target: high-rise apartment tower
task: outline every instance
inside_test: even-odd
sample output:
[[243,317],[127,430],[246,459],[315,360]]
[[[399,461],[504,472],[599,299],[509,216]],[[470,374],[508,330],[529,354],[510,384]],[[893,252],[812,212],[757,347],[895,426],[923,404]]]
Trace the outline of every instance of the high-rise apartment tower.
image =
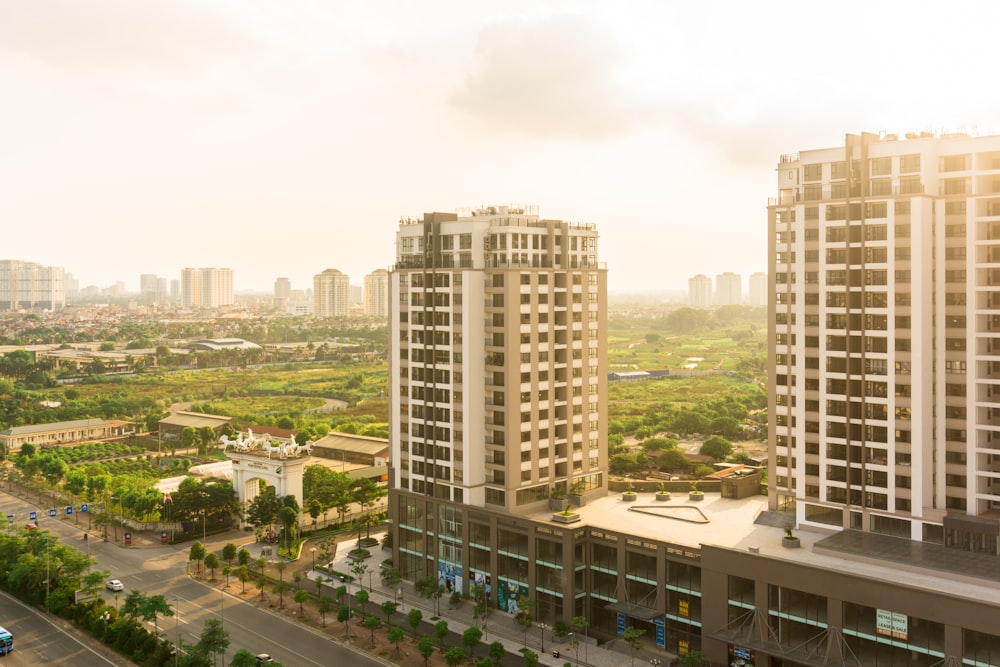
[[183,307],[190,307],[213,308],[235,304],[233,286],[233,273],[231,268],[183,268],[181,276],[181,298]]
[[689,279],[689,302],[691,306],[705,308],[711,307],[713,302],[713,290],[712,279],[703,274],[699,274]]
[[389,275],[387,270],[379,269],[365,276],[363,301],[365,314],[369,316],[384,318],[388,316],[388,285]]
[[778,166],[778,197],[769,202],[770,318],[769,473],[772,505],[796,508],[797,521],[820,526],[858,529],[997,554],[1000,537],[1000,136],[933,135],[926,133],[898,136],[846,135],[845,145],[782,157]]
[[421,219],[402,219],[397,233],[397,261],[390,278],[391,329],[390,414],[394,485],[400,492],[514,512],[537,511],[554,490],[603,493],[606,488],[606,269],[598,261],[596,226],[543,219],[525,207],[498,206],[457,213],[428,213]]
[[313,293],[314,305],[313,314],[318,317],[329,317],[348,316],[350,309],[350,291],[349,276],[336,269],[328,269],[314,276],[314,288]]
[[66,300],[64,277],[64,269],[60,267],[45,267],[36,263],[17,260],[0,260],[0,310],[8,311],[27,310],[51,310],[64,308]]

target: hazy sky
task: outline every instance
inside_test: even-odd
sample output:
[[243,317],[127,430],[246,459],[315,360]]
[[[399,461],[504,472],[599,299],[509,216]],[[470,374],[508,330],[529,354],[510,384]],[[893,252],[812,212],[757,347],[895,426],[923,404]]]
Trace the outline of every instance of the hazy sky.
[[271,290],[276,276],[289,276],[295,289],[310,287],[314,273],[337,267],[360,285],[364,274],[391,265],[399,217],[499,203],[537,204],[545,217],[598,224],[611,290],[685,289],[692,274],[743,273],[766,270],[766,201],[775,194],[774,168],[781,153],[838,145],[846,132],[1000,129],[1000,87],[994,82],[1000,2],[675,2],[324,0],[0,0],[0,256],[65,267],[85,286],[123,281],[136,291],[140,272],[176,279],[182,266],[231,266],[237,290]]

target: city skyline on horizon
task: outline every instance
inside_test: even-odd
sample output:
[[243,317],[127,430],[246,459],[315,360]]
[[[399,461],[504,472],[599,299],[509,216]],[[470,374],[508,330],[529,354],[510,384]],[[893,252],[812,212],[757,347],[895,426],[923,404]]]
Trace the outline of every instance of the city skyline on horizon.
[[[391,264],[394,222],[402,217],[472,206],[520,202],[540,205],[542,215],[599,225],[612,291],[682,290],[689,276],[730,271],[746,276],[766,266],[766,207],[772,173],[782,154],[801,146],[836,146],[849,131],[899,132],[1000,126],[1000,91],[981,85],[981,63],[992,62],[990,27],[1000,8],[973,2],[957,2],[929,23],[920,12],[848,1],[837,13],[780,2],[749,6],[670,6],[589,2],[452,3],[327,6],[294,1],[277,14],[267,3],[130,3],[114,0],[82,8],[66,0],[8,5],[0,10],[0,63],[10,94],[0,119],[12,131],[0,162],[7,255],[49,266],[64,266],[85,285],[133,284],[143,272],[173,278],[182,266],[233,267],[238,290],[267,291],[277,275],[301,285],[328,267],[356,278]],[[788,36],[808,34],[808,48],[790,54]],[[840,45],[848,32],[869,46],[845,52]],[[275,263],[309,268],[273,271]]]

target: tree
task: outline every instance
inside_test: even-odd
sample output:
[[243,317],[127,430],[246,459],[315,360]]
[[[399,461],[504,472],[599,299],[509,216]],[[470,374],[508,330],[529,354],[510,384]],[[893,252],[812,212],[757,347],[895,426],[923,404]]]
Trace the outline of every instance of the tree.
[[198,570],[199,574],[201,570],[201,564],[206,556],[206,551],[202,541],[196,541],[191,547],[189,553],[189,561],[197,561]]
[[332,605],[332,601],[329,596],[321,595],[320,594],[318,602],[318,612],[320,613],[322,621],[322,626],[326,628],[325,616],[331,611]]
[[352,573],[358,582],[359,588],[363,590],[363,577],[368,571],[369,567],[367,563],[360,559],[358,559],[351,562],[350,569]]
[[294,601],[299,604],[300,610],[300,617],[303,617],[304,614],[303,603],[309,600],[309,595],[307,591],[301,588],[296,590],[293,596]]
[[433,653],[435,647],[432,638],[424,636],[426,637],[421,638],[418,644],[418,650],[421,656],[424,660],[424,665],[427,666],[429,659]]
[[290,587],[290,585],[282,580],[278,580],[280,581],[275,582],[271,591],[279,595],[279,609],[283,609],[283,596],[285,592],[287,592]]
[[423,619],[422,611],[416,608],[412,608],[407,614],[407,623],[411,628],[414,638],[416,638],[417,629],[420,627]]
[[239,550],[237,554],[237,559],[238,563],[242,566],[247,566],[251,562],[252,556],[249,551],[249,550],[244,547]]
[[229,543],[225,544],[222,550],[222,558],[227,561],[228,564],[232,564],[232,561],[236,558],[237,554],[237,546],[233,543]]
[[337,621],[344,623],[345,629],[345,634],[346,638],[350,638],[349,622],[351,617],[351,610],[349,606],[343,604],[338,608]]
[[677,449],[662,450],[655,460],[659,471],[672,473],[677,472],[687,472],[690,468],[692,464],[691,460],[686,457],[683,452]]
[[481,641],[484,633],[477,627],[473,626],[464,631],[461,639],[462,643],[468,651],[468,655],[471,660],[473,657],[474,651]]
[[394,600],[396,600],[397,592],[397,588],[402,581],[402,572],[397,568],[392,567],[384,571],[382,578],[386,586],[390,587],[393,592]]
[[219,567],[220,563],[218,558],[215,553],[209,553],[205,555],[204,560],[205,567],[211,571],[211,574],[210,578],[214,580],[214,574],[215,570]]
[[380,626],[380,622],[378,618],[374,615],[370,615],[365,617],[363,624],[365,628],[370,630],[371,636],[371,646],[374,647],[375,643],[374,635],[374,631]]
[[527,649],[527,636],[528,630],[533,626],[532,613],[533,601],[523,595],[518,597],[518,610],[515,616],[515,622],[523,628],[524,634],[524,648]]
[[642,643],[640,639],[645,633],[645,629],[636,628],[632,626],[628,626],[625,630],[622,637],[628,645],[630,650],[631,665],[634,667],[634,657],[635,651],[642,648]]
[[386,618],[386,624],[389,625],[390,621],[391,615],[397,611],[398,605],[396,602],[390,601],[384,601],[380,606]]
[[170,617],[174,615],[174,610],[167,601],[164,595],[154,595],[145,598],[139,609],[139,614],[143,621],[147,622],[151,620],[154,624],[154,633],[158,635],[157,619],[159,615],[166,617]]
[[465,653],[461,647],[455,646],[446,651],[444,657],[446,662],[449,667],[456,667],[465,660]]
[[236,577],[241,581],[241,593],[245,593],[245,586],[246,582],[250,580],[251,576],[249,568],[244,564],[236,568],[235,573]]
[[260,591],[260,599],[262,603],[265,598],[265,590],[267,583],[267,579],[262,572],[257,579],[256,586]]
[[680,665],[683,667],[701,667],[705,661],[705,654],[700,651],[689,651],[687,654],[680,658]]
[[228,587],[229,583],[229,579],[233,572],[232,566],[227,564],[222,567],[222,572],[226,579],[226,586]]
[[279,518],[282,524],[283,530],[283,534],[285,538],[285,548],[289,550],[291,549],[296,536],[295,533],[299,517],[299,511],[295,508],[285,505],[279,511]]
[[439,601],[445,591],[445,587],[439,583],[438,577],[430,576],[416,580],[414,584],[417,594],[426,599],[432,600],[434,604],[435,615],[440,615],[440,605]]
[[367,591],[362,588],[354,595],[355,602],[361,604],[361,610],[362,614],[366,614],[366,605],[369,600],[369,595]]
[[205,621],[203,630],[195,647],[196,651],[206,654],[210,653],[214,656],[224,652],[229,646],[230,642],[229,633],[224,629],[221,619],[210,618]]
[[489,647],[489,655],[495,665],[499,667],[501,661],[506,654],[506,650],[502,642],[496,639]]
[[539,663],[539,656],[531,650],[526,650],[522,652],[525,667],[538,667]]
[[716,461],[724,461],[732,452],[732,446],[731,442],[720,436],[714,435],[705,440],[699,450],[699,453],[704,456],[710,456]]
[[389,629],[387,637],[389,641],[395,645],[395,653],[398,659],[400,654],[399,647],[399,642],[403,640],[405,637],[404,631],[398,626],[393,626]]
[[586,616],[573,616],[571,620],[571,625],[573,632],[572,644],[576,652],[576,661],[579,665],[579,647],[580,641],[577,639],[578,635],[583,634],[586,638],[586,633],[589,626],[589,622]]
[[444,641],[448,634],[449,630],[447,621],[442,620],[435,623],[434,628],[435,637],[441,650],[444,650]]

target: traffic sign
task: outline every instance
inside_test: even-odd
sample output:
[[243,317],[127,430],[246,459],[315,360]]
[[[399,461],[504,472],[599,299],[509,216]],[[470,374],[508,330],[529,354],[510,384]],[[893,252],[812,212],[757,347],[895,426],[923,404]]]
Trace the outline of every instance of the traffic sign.
[[51,508],[49,511],[49,516],[52,517],[56,517],[57,513],[56,509],[55,508]]
[[66,506],[66,515],[72,515],[73,511],[73,507],[71,506]]
[[80,510],[82,512],[88,512],[88,504],[85,503],[81,505]]
[[33,522],[37,520],[37,512],[32,510],[29,514],[29,519]]

